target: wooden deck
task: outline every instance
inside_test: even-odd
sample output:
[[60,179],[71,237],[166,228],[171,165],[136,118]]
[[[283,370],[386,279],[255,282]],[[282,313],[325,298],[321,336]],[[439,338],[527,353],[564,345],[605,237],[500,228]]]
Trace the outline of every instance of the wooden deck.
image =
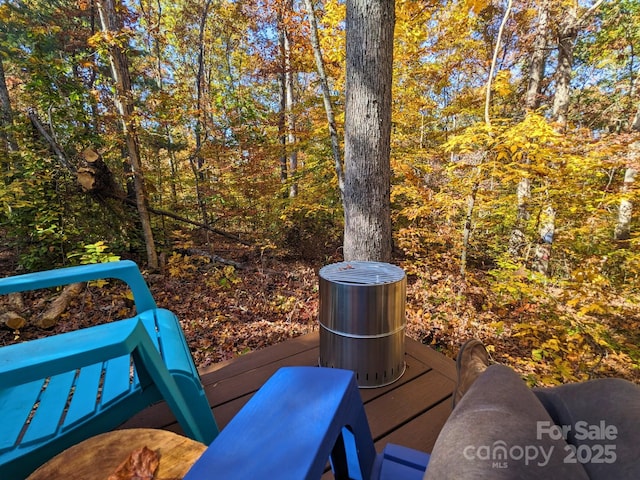
[[[360,390],[377,450],[381,451],[386,443],[391,442],[423,451],[430,452],[437,436],[451,411],[451,398],[456,379],[455,362],[430,348],[410,339],[406,339],[406,372],[397,382],[385,387]],[[201,372],[201,378],[218,424],[221,430],[269,377],[281,366],[306,366],[317,365],[319,350],[317,333],[312,333],[215,365]],[[148,427],[182,432],[166,404],[162,403],[148,408],[126,423],[122,428]]]

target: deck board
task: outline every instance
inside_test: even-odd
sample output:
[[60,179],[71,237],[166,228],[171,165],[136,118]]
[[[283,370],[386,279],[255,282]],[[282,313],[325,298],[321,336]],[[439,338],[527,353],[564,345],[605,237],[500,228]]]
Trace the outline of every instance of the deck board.
[[[454,389],[456,376],[455,362],[432,349],[413,340],[407,339],[405,356],[407,368],[402,377],[392,384],[384,387],[360,389],[377,450],[381,451],[385,444],[391,442],[424,451],[430,452],[440,430],[451,412],[451,396]],[[221,430],[277,369],[283,366],[306,366],[317,365],[319,353],[318,332],[289,340],[201,370],[201,378],[218,424]],[[181,429],[166,404],[160,403],[143,411],[124,424],[121,428],[159,428],[181,433]]]

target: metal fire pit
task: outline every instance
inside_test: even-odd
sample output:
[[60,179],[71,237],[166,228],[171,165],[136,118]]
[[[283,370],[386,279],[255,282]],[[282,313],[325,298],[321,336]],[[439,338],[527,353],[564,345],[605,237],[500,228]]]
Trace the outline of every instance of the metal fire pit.
[[387,385],[399,379],[405,371],[405,329],[406,275],[401,268],[387,263],[355,261],[332,264],[324,267],[319,272],[319,283],[320,365],[326,367],[354,370],[359,387],[378,387]]

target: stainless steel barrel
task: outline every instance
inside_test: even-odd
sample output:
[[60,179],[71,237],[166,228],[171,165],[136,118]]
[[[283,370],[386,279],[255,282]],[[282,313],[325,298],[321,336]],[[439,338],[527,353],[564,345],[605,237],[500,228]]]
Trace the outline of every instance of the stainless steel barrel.
[[405,331],[406,275],[401,268],[387,263],[356,261],[338,263],[325,266],[319,272],[320,366],[354,370],[359,387],[378,387],[392,383],[401,377],[405,369]]

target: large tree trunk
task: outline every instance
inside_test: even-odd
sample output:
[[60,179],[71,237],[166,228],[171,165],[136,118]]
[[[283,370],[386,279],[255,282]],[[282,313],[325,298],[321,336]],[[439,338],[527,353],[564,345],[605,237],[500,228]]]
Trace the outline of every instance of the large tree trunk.
[[338,182],[339,191],[342,199],[344,188],[344,179],[339,138],[332,104],[330,91],[321,50],[316,17],[313,5],[311,0],[305,0],[305,5],[310,19],[311,33],[310,37],[315,59],[316,67],[320,81],[321,88],[323,97],[323,101],[327,119],[335,168]]
[[346,0],[346,84],[345,125],[344,256],[345,260],[391,261],[390,176],[391,89],[392,85],[393,37],[395,19],[394,0]]
[[[119,113],[122,129],[128,151],[130,164],[133,174],[137,208],[142,228],[147,254],[148,267],[153,270],[158,269],[158,259],[155,247],[149,212],[147,206],[147,197],[135,121],[128,61],[121,47],[115,42],[111,42],[109,46],[109,56],[112,74],[116,87],[116,93],[114,101]],[[100,18],[103,32],[114,38],[122,28],[122,23],[116,12],[114,0],[98,0],[96,4]]]

